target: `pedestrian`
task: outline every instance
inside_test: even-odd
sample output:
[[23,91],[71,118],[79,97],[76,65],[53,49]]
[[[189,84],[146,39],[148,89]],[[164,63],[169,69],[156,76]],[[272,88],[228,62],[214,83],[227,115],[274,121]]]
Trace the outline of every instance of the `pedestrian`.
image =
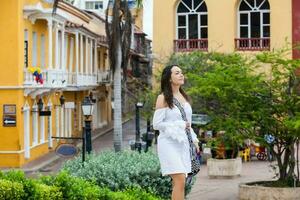
[[[164,68],[161,79],[161,94],[157,97],[156,108],[153,119],[153,128],[159,131],[157,150],[160,162],[161,170],[163,176],[168,175],[172,178],[172,200],[184,200],[185,183],[187,175],[191,172],[191,164],[190,143],[194,141],[199,154],[198,140],[196,135],[191,128],[192,109],[190,103],[190,99],[181,87],[184,83],[184,76],[181,69],[176,65],[171,65]],[[182,114],[185,113],[187,121],[184,120]],[[188,136],[187,132],[192,133]]]

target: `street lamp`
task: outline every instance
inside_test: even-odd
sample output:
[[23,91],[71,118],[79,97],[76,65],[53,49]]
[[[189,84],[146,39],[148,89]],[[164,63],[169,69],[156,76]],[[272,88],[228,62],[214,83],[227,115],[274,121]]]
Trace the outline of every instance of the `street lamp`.
[[61,107],[62,106],[63,106],[65,102],[65,99],[63,95],[61,95],[59,99]]
[[141,102],[137,102],[135,106],[136,108],[136,134],[135,149],[136,149],[140,152],[141,152],[142,144],[141,145],[140,132],[140,122],[139,109],[143,107],[143,103]]
[[82,108],[83,114],[85,117],[85,131],[86,145],[86,149],[89,154],[92,150],[91,132],[91,120],[88,118],[92,115],[93,109],[93,104],[89,97],[85,97],[82,103]]
[[43,103],[42,98],[40,98],[37,104],[38,106],[38,110],[40,113],[43,109]]

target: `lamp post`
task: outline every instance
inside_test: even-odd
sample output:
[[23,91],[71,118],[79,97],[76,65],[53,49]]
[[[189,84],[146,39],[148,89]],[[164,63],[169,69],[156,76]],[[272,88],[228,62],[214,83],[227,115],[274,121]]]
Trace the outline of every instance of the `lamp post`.
[[37,106],[38,104],[38,110],[39,112],[43,110],[43,102],[41,97],[38,101]]
[[91,120],[89,119],[92,114],[93,110],[93,104],[89,97],[85,97],[82,103],[82,108],[83,114],[85,117],[85,136],[83,136],[86,140],[86,149],[89,154],[92,150],[91,132]]
[[140,122],[139,109],[143,107],[143,103],[141,102],[137,102],[135,106],[136,108],[136,134],[135,149],[136,149],[140,152],[141,152],[142,144],[141,145],[140,132]]

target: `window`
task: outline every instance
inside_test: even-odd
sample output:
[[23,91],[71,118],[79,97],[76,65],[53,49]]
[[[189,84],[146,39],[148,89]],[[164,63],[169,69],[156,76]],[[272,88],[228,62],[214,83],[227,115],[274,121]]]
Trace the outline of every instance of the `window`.
[[28,66],[28,31],[26,28],[24,31],[24,67],[27,68]]
[[[245,47],[254,47],[258,48],[267,47],[269,48],[270,28],[270,6],[268,0],[242,0],[240,3],[238,13],[239,18],[238,27],[239,36],[238,42]],[[244,39],[247,38],[247,40]]]
[[207,38],[208,36],[207,29],[208,25],[207,18],[207,10],[206,3],[202,0],[182,0],[179,4],[177,10],[177,38],[180,39],[194,39]]
[[37,33],[35,32],[33,32],[32,39],[32,66],[35,67],[37,66]]
[[176,13],[176,22],[177,26],[176,28],[177,40],[175,40],[175,51],[179,49],[191,50],[194,49],[200,49],[207,50],[208,26],[208,21],[207,8],[206,4],[204,0],[181,0],[178,5]]
[[87,1],[86,4],[86,9],[90,9],[94,10],[103,9],[103,1]]

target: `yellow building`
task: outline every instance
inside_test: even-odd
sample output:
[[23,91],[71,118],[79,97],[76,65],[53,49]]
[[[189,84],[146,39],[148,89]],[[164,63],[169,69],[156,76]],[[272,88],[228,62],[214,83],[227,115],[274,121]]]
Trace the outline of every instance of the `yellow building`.
[[54,16],[52,12],[52,0],[11,0],[1,2],[0,13],[0,99],[0,134],[0,167],[18,167],[43,155],[54,149],[60,141],[50,137],[55,136],[69,137],[81,135],[84,118],[81,111],[81,103],[84,97],[88,95],[95,99],[93,118],[93,129],[100,128],[111,122],[111,104],[110,100],[111,90],[111,75],[107,59],[107,48],[105,36],[105,25],[104,20],[94,14],[85,12],[67,3],[61,2]]
[[300,23],[296,13],[300,10],[299,1],[295,0],[196,0],[154,0],[153,12],[153,52],[158,61],[165,61],[169,55],[175,52],[202,51],[214,51],[228,53],[236,51],[246,53],[261,51],[266,51],[278,48],[281,48],[287,44],[294,44],[300,41],[299,32]]

